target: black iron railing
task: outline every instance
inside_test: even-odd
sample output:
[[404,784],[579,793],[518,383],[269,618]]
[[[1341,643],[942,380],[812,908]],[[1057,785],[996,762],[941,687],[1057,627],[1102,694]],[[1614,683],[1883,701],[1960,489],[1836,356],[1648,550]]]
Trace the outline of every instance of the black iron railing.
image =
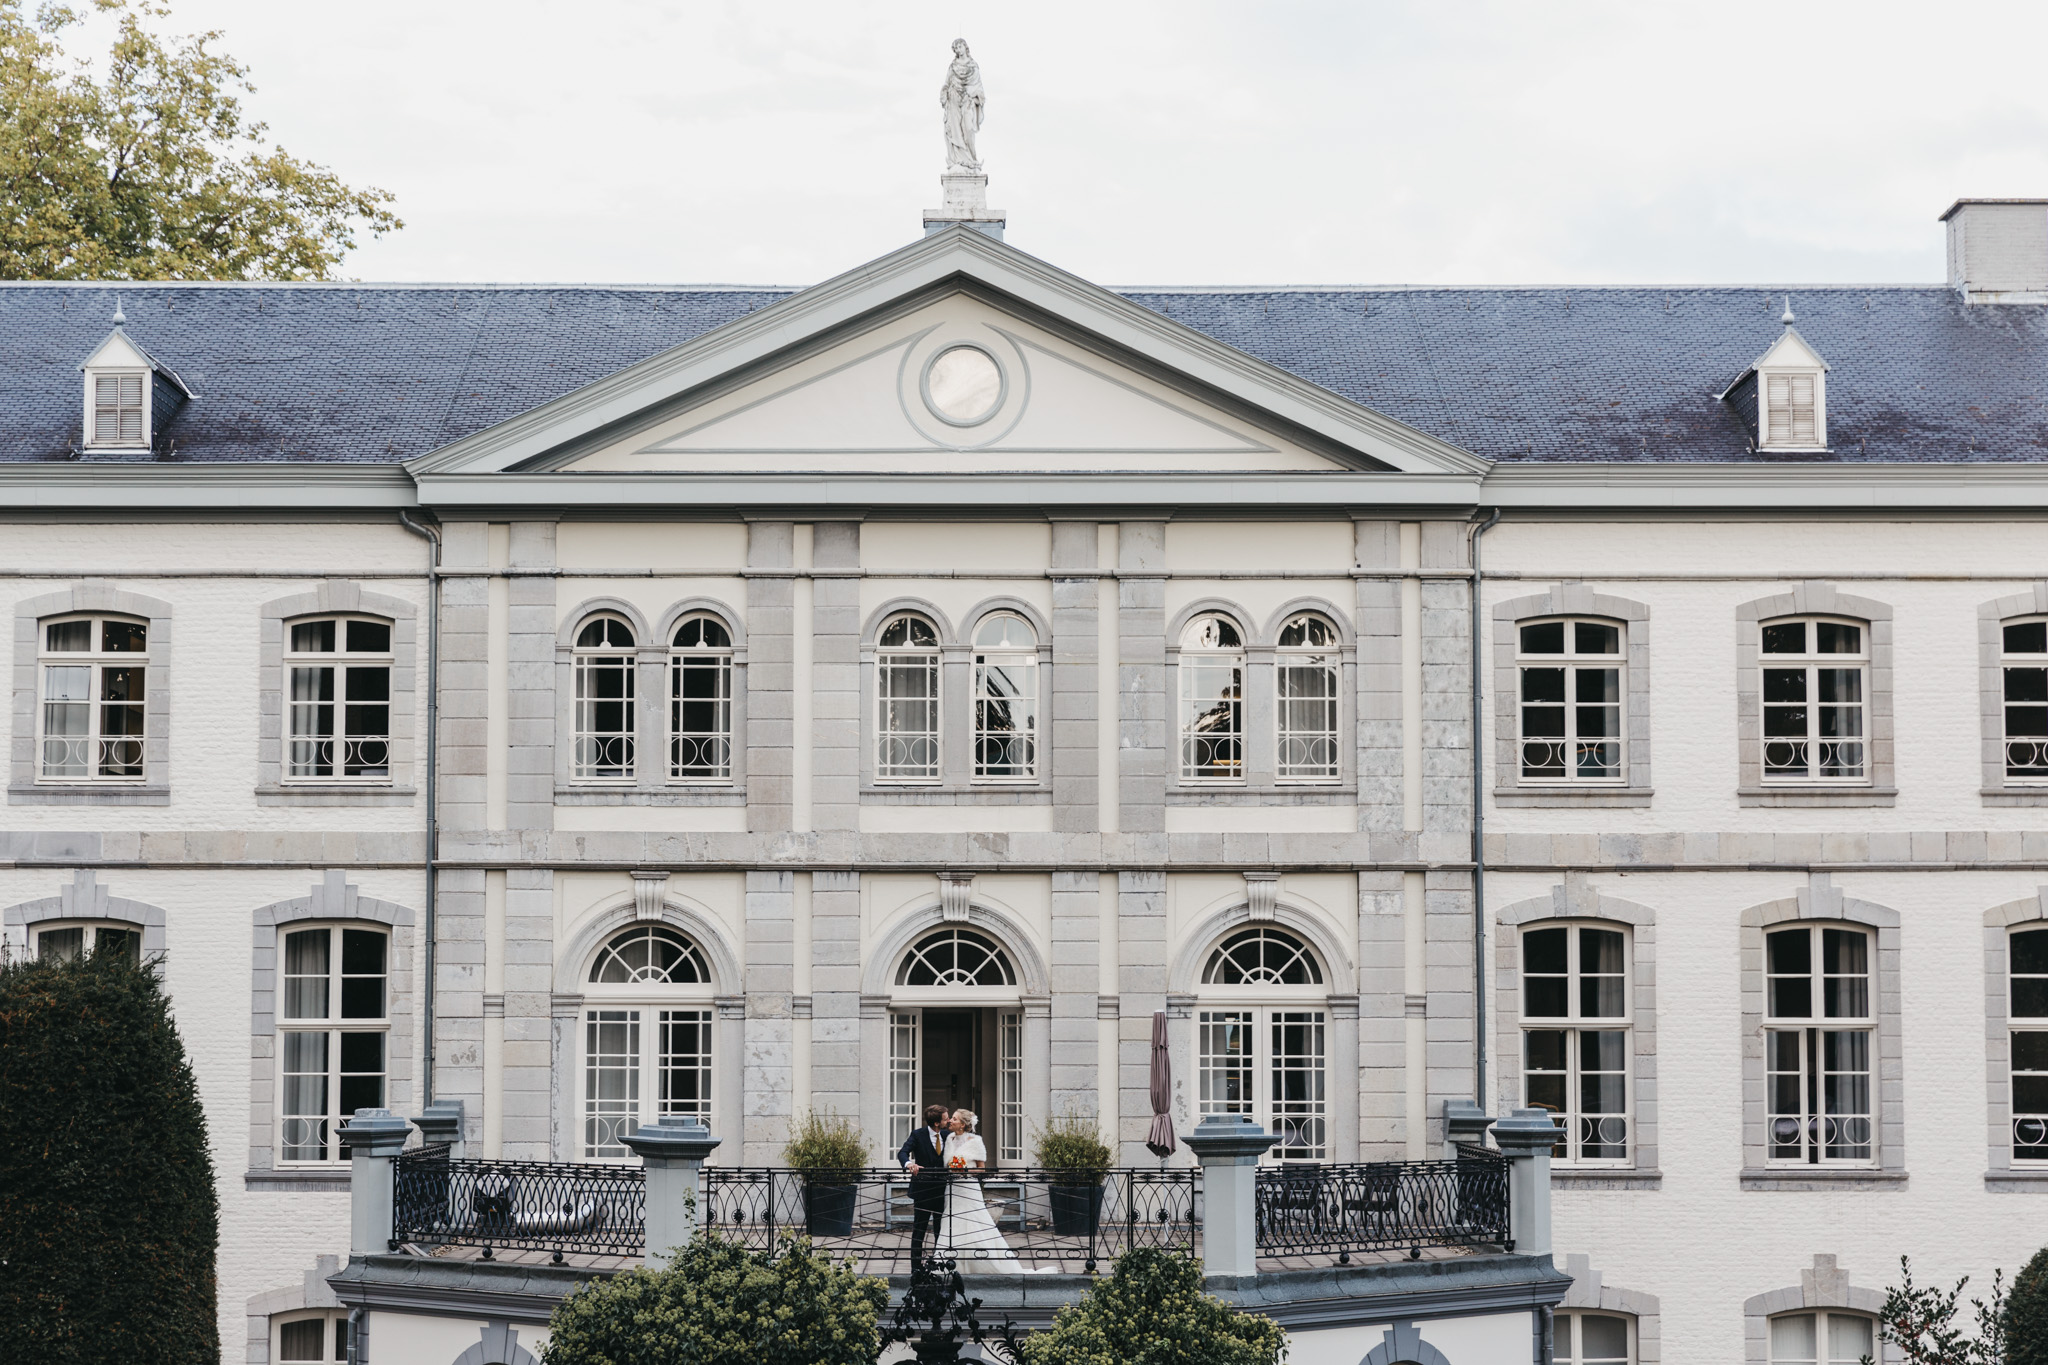
[[[894,1167],[811,1174],[780,1168],[706,1168],[706,1227],[758,1249],[769,1248],[784,1229],[808,1235],[822,1251],[855,1256],[869,1273],[910,1273],[914,1254],[953,1262],[965,1273],[1090,1273],[1130,1248],[1144,1246],[1192,1257],[1198,1248],[1200,1170],[1117,1169],[1096,1180],[1077,1179],[1070,1173],[1032,1169],[929,1176],[917,1182]],[[942,1215],[917,1237],[919,1207]]]
[[548,1251],[558,1263],[566,1253],[634,1257],[644,1254],[645,1174],[637,1167],[451,1158],[449,1144],[434,1144],[407,1151],[396,1158],[393,1249],[406,1242],[482,1246],[487,1260],[495,1248]]
[[1350,1164],[1290,1163],[1261,1168],[1256,1175],[1257,1254],[1263,1258],[1335,1255],[1342,1264],[1355,1251],[1406,1249],[1416,1256],[1423,1246],[1510,1246],[1507,1161],[1500,1152],[1484,1147],[1461,1145],[1455,1160]]

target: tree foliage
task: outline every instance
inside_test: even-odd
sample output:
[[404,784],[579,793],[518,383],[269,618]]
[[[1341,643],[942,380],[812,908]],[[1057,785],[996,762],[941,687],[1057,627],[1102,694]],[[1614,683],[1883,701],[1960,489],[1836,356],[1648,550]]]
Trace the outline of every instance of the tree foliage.
[[2043,1248],[2015,1276],[2003,1317],[2006,1356],[2001,1365],[2048,1365],[2048,1248]]
[[889,1298],[885,1280],[860,1276],[849,1263],[837,1264],[802,1238],[787,1237],[773,1253],[756,1252],[707,1232],[699,1234],[665,1270],[640,1269],[585,1286],[563,1301],[554,1312],[543,1356],[546,1365],[791,1365],[873,1365],[879,1352],[878,1322]]
[[57,962],[33,961],[0,966],[0,1344],[0,1357],[49,1365],[91,1365],[111,1359],[145,1365],[215,1365],[220,1356],[216,1301],[217,1199],[197,1086],[154,971],[112,951]]
[[1272,1320],[1239,1311],[1203,1291],[1202,1271],[1195,1262],[1150,1248],[1136,1248],[1119,1257],[1112,1275],[1089,1286],[1080,1303],[1061,1308],[1051,1328],[1022,1342],[1027,1365],[1278,1365],[1285,1352],[1285,1334]]
[[246,67],[213,47],[219,32],[167,39],[152,26],[170,12],[159,0],[88,0],[115,19],[115,37],[99,72],[66,56],[59,36],[85,19],[77,9],[49,0],[28,16],[21,0],[0,0],[0,279],[330,279],[362,226],[374,237],[401,227],[383,190],[351,188],[331,171],[264,142],[265,124],[246,121],[240,94],[253,91]]
[[[1969,1281],[1966,1275],[1949,1290],[1915,1284],[1908,1257],[1901,1256],[1902,1284],[1890,1287],[1879,1315],[1879,1339],[1898,1346],[1907,1365],[2007,1365],[2005,1326],[2006,1293],[2001,1269],[1995,1273],[1991,1301],[1971,1299],[1976,1321],[1976,1336],[1967,1336],[1955,1323],[1962,1292]],[[1865,1356],[1865,1365],[1871,1365],[1871,1356]]]

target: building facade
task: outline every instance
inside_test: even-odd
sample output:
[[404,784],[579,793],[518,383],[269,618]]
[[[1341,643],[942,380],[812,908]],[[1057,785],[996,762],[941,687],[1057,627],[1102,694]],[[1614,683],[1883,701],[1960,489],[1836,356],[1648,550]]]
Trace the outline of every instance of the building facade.
[[1576,1284],[1556,1318],[1557,1361],[1833,1363],[1857,1358],[1900,1253],[1936,1279],[2014,1267],[2037,1247],[2048,1144],[2048,572],[2042,557],[2048,206],[1967,200],[1950,213],[1951,284],[1926,288],[1104,291],[964,223],[805,291],[304,286],[0,286],[0,473],[15,654],[1,904],[14,954],[123,943],[160,961],[206,1102],[222,1196],[221,1320],[231,1359],[333,1361],[338,1313],[318,1261],[348,1249],[342,1115],[460,1101],[471,1150],[508,1159],[623,1161],[620,1131],[665,1113],[702,1116],[735,1164],[772,1165],[796,1115],[835,1110],[888,1151],[932,1100],[977,1110],[997,1165],[1029,1163],[1033,1129],[1067,1112],[1098,1119],[1126,1162],[1144,1161],[1152,1017],[1167,1015],[1176,1126],[1242,1111],[1281,1136],[1271,1160],[1353,1161],[1438,1155],[1460,1111],[1554,1110],[1557,1246]]

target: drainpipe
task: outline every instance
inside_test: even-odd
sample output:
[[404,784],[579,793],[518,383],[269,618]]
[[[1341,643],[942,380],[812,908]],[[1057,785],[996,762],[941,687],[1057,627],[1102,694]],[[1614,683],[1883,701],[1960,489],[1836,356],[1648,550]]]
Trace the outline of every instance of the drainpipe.
[[1474,916],[1473,925],[1475,1014],[1474,1099],[1481,1113],[1486,1112],[1486,1066],[1484,1058],[1487,1022],[1486,999],[1483,818],[1484,812],[1484,745],[1482,741],[1483,689],[1481,619],[1481,537],[1501,519],[1502,513],[1496,507],[1484,521],[1475,525],[1470,536],[1472,576],[1470,637],[1472,765],[1472,855],[1474,866]]
[[438,718],[438,642],[441,589],[439,570],[442,544],[438,530],[415,521],[403,508],[398,517],[405,529],[430,541],[428,580],[430,594],[426,670],[427,716],[424,793],[426,816],[425,904],[424,917],[424,989],[421,993],[423,1034],[422,1102],[431,1102],[434,1095],[436,967],[436,922],[438,843],[438,811],[436,801]]

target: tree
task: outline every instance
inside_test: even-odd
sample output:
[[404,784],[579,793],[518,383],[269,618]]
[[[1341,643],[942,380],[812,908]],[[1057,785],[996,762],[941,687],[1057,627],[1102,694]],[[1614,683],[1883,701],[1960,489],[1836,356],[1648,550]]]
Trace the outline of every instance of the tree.
[[1202,1272],[1196,1262],[1149,1248],[1136,1248],[1119,1257],[1112,1275],[1089,1286],[1080,1302],[1060,1309],[1051,1328],[1022,1342],[1027,1365],[1278,1365],[1286,1348],[1282,1329],[1269,1319],[1235,1310],[1219,1299],[1204,1293]]
[[[1969,1339],[1954,1324],[1960,1297],[1969,1280],[1966,1275],[1949,1291],[1915,1285],[1908,1257],[1901,1256],[1902,1284],[1890,1287],[1879,1317],[1879,1339],[1899,1346],[1908,1365],[2007,1365],[2005,1324],[2006,1296],[2002,1270],[1995,1272],[1991,1302],[1972,1299],[1978,1334]],[[1872,1357],[1865,1355],[1863,1365],[1871,1365]]]
[[885,1280],[860,1276],[849,1263],[836,1264],[802,1238],[788,1237],[772,1252],[757,1252],[707,1232],[699,1234],[665,1270],[640,1269],[587,1285],[561,1302],[552,1316],[543,1358],[547,1365],[643,1365],[656,1361],[681,1365],[873,1365],[879,1352],[878,1320],[889,1299]]
[[154,1365],[214,1365],[220,1358],[216,1299],[217,1201],[198,1090],[154,969],[110,950],[59,962],[31,961],[0,966],[0,1340],[9,1359],[68,1365],[116,1360]]
[[2044,1248],[2029,1260],[2016,1276],[2003,1315],[2004,1339],[2007,1355],[2001,1365],[2048,1365],[2048,1248]]
[[330,171],[263,142],[266,125],[246,122],[239,94],[253,91],[246,67],[212,48],[220,33],[165,39],[150,26],[170,12],[157,0],[90,0],[91,7],[117,15],[115,39],[98,78],[85,62],[68,60],[58,36],[84,19],[76,9],[48,0],[29,18],[21,0],[0,0],[0,279],[328,279],[354,243],[358,223],[374,237],[404,226],[386,207],[393,197],[381,189],[352,189]]

